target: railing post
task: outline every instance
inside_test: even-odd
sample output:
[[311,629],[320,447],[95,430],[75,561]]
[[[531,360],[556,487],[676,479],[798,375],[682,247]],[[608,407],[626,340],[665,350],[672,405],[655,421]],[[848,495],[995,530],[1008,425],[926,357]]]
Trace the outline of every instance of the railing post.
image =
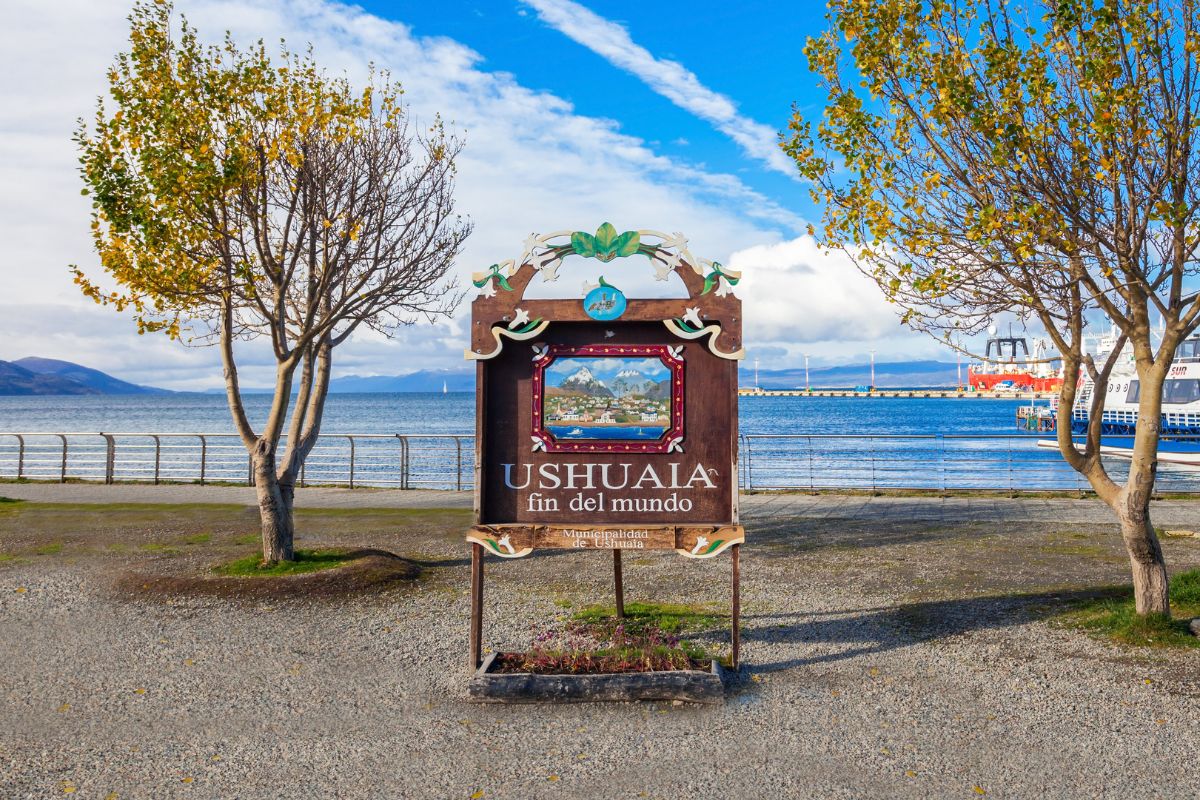
[[939,458],[941,492],[943,497],[947,495],[947,483],[946,464],[944,435],[939,433],[937,436],[937,442]]
[[748,436],[746,442],[746,492],[753,492],[753,479],[752,468],[753,466],[752,445]]
[[874,437],[870,437],[868,440],[868,446],[870,450],[871,460],[870,459],[871,469],[871,487],[872,495],[876,494],[876,471],[875,456]]
[[248,454],[248,461],[247,484],[249,486],[255,486],[254,473],[253,456]]
[[104,484],[110,485],[114,483],[115,461],[115,440],[113,436],[102,432],[100,435],[105,439],[106,445],[105,474]]
[[159,435],[152,435],[155,445],[154,476],[154,484],[157,485],[160,483],[160,471],[161,449],[161,443]]
[[410,488],[409,470],[409,446],[408,437],[405,435],[396,434],[401,444],[401,488],[406,489]]
[[23,470],[25,451],[25,441],[23,436],[19,434],[15,434],[19,444],[18,458],[17,479],[20,480],[23,476]]
[[815,476],[813,452],[812,439],[813,438],[809,437],[806,440],[806,445],[808,457],[809,488],[810,492],[815,490]]
[[62,442],[61,470],[60,475],[60,482],[65,484],[67,476],[68,446],[67,437],[63,434],[57,434]]
[[207,446],[207,441],[205,436],[201,434],[197,434],[201,442],[201,457],[200,472],[199,481],[201,486],[205,485],[206,479],[206,468]]
[[462,492],[462,452],[461,441],[459,437],[455,435],[454,439],[456,446],[456,490]]
[[349,488],[354,489],[355,467],[355,442],[353,436],[347,436],[349,443],[350,452],[349,467]]

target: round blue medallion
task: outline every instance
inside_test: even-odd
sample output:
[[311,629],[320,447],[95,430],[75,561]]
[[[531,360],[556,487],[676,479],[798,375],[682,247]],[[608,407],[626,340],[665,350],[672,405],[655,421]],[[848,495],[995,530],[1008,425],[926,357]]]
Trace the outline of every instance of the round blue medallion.
[[620,290],[604,281],[603,277],[601,277],[599,286],[588,292],[583,301],[585,313],[593,319],[600,321],[608,321],[618,319],[626,309],[626,297]]

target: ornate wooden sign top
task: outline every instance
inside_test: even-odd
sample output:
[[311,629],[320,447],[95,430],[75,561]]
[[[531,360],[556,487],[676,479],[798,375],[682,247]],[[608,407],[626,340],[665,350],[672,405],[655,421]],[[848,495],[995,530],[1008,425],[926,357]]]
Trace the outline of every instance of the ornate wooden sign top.
[[[623,549],[672,550],[689,558],[712,558],[732,548],[735,560],[744,537],[737,511],[737,362],[743,357],[741,303],[732,291],[741,277],[717,262],[694,258],[683,235],[644,230],[619,232],[607,222],[594,233],[567,230],[527,238],[521,255],[472,276],[479,295],[472,304],[471,345],[464,355],[477,363],[477,422],[475,524],[468,534],[476,561],[485,553],[502,558],[520,558],[539,548],[611,549],[618,563]],[[575,298],[539,299],[524,296],[533,280],[556,281],[563,259],[570,256],[622,262]],[[620,288],[622,271],[640,267],[644,256],[658,281],[678,276],[687,291],[687,297],[646,299],[627,297]],[[473,657],[478,655],[477,625],[473,625]],[[481,605],[482,563],[476,568]]]

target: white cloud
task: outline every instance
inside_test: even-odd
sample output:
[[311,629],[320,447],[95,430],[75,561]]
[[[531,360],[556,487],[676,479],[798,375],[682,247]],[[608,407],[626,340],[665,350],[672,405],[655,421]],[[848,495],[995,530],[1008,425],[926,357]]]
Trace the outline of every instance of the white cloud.
[[[241,43],[285,37],[296,50],[311,42],[319,62],[360,82],[370,62],[393,71],[420,122],[439,112],[468,138],[459,173],[458,206],[477,223],[459,264],[459,276],[518,253],[527,234],[560,229],[592,230],[607,219],[619,228],[650,228],[688,233],[694,253],[722,260],[748,243],[772,242],[803,227],[797,216],[729,175],[717,174],[657,153],[643,141],[620,132],[617,122],[581,116],[563,98],[522,87],[511,74],[487,72],[480,55],[452,39],[416,37],[408,27],[329,0],[186,0],[177,4],[204,36],[215,40],[228,28]],[[126,379],[174,388],[200,388],[221,385],[217,354],[210,349],[186,349],[162,339],[135,336],[130,321],[84,301],[70,282],[67,264],[93,265],[86,198],[80,196],[72,134],[76,118],[93,114],[95,98],[105,90],[104,72],[117,52],[127,48],[128,0],[15,0],[0,10],[0,71],[4,99],[0,109],[0,235],[6,246],[0,258],[0,279],[8,290],[0,300],[0,360],[30,355],[63,358],[102,368]],[[402,332],[394,343],[364,333],[342,347],[335,358],[335,374],[400,374],[427,367],[459,367],[466,334],[462,313],[457,319],[434,326],[421,323]],[[250,347],[244,384],[270,384],[269,360]],[[611,268],[646,270],[638,259]]]
[[620,68],[636,76],[652,89],[678,106],[707,121],[738,144],[746,154],[762,162],[771,169],[797,179],[796,167],[777,146],[777,132],[768,126],[740,114],[734,100],[705,86],[695,74],[677,62],[657,58],[649,50],[635,43],[626,28],[602,17],[572,0],[521,0],[536,9],[541,20]]
[[744,271],[737,289],[746,306],[746,340],[751,343],[786,343],[800,345],[808,343],[868,341],[901,333],[897,308],[886,301],[875,282],[863,275],[845,253],[822,250],[811,236],[806,235],[789,241],[739,250],[732,255],[729,264],[732,269]]

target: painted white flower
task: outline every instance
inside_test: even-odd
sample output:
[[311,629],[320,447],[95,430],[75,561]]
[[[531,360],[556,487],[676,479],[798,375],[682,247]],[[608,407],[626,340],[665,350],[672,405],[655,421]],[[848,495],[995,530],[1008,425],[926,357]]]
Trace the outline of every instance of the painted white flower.
[[718,286],[715,292],[716,296],[723,297],[732,294],[732,288],[730,283],[722,277],[718,279]]
[[668,351],[672,358],[679,360],[683,360],[683,345],[677,346],[669,346]]
[[546,445],[543,440],[535,436],[531,436],[532,443],[531,452],[546,451]]
[[536,361],[545,356],[548,351],[548,345],[542,344],[531,345],[533,352],[532,360]]
[[594,289],[599,287],[600,283],[591,283],[585,279],[582,283],[582,293],[585,295]]
[[688,240],[684,234],[680,232],[672,232],[671,237],[664,237],[663,241],[659,246],[665,248],[671,248],[681,250],[685,250],[688,244]]
[[615,336],[615,332],[611,330],[605,330],[604,336],[607,339],[613,338]]
[[497,541],[497,545],[506,549],[511,554],[515,554],[516,550],[511,544],[510,538],[510,534],[506,534]]
[[489,278],[485,284],[481,287],[480,293],[481,292],[480,296],[487,297],[493,297],[496,295],[495,280],[490,278]]
[[683,317],[684,321],[689,323],[694,327],[698,329],[703,327],[703,323],[699,315],[699,307],[692,307],[687,309]]
[[669,443],[668,452],[672,452],[683,453],[684,451],[681,445],[684,437],[676,437]]
[[698,554],[703,548],[709,544],[709,540],[703,536],[698,536],[696,545],[694,547],[691,551],[692,555]]
[[516,308],[513,320],[509,322],[508,327],[510,329],[515,329],[527,324],[530,320],[528,312],[521,308]]
[[656,259],[652,262],[655,270],[655,279],[658,281],[666,281],[675,268],[679,265],[681,258],[678,253],[666,253],[664,262]]

